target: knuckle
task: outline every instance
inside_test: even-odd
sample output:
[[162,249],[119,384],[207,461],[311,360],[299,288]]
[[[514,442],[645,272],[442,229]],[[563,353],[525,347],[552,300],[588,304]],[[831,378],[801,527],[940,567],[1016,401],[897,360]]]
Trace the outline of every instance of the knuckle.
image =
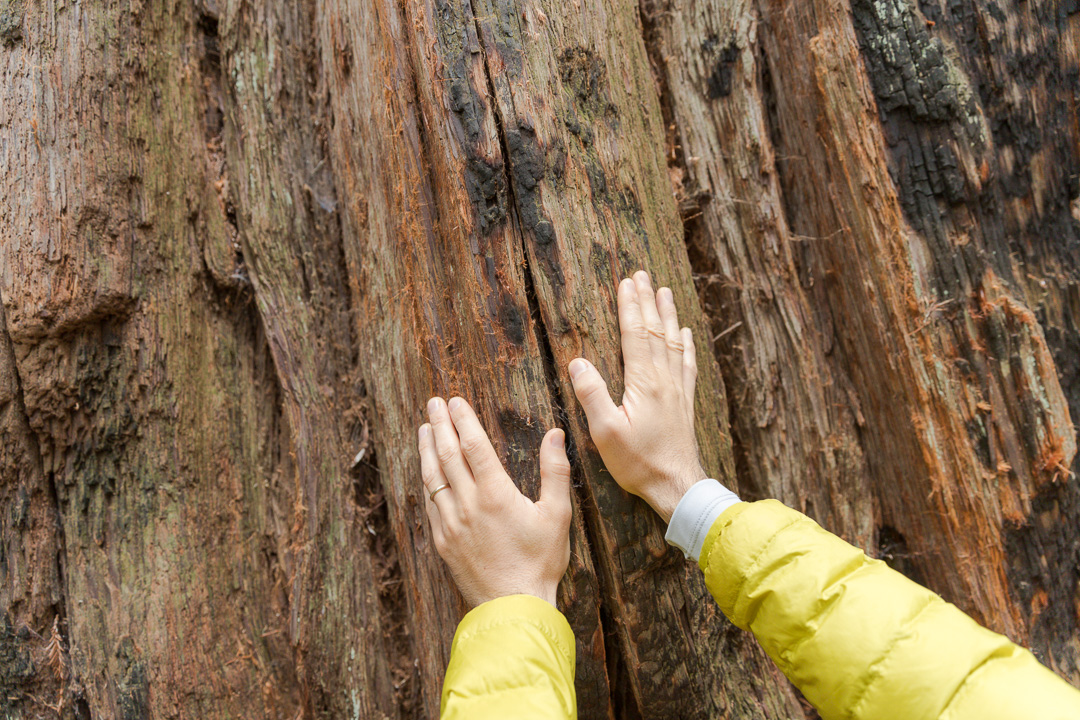
[[547,468],[549,476],[553,478],[565,481],[570,479],[572,472],[571,467],[568,462],[563,461],[553,461],[551,465]]
[[484,442],[476,435],[469,435],[461,438],[461,450],[467,455],[474,456],[480,453],[483,448]]
[[452,464],[457,459],[459,451],[456,446],[445,446],[437,449],[437,457],[441,465],[446,466]]
[[600,384],[595,382],[589,382],[581,388],[580,394],[582,398],[586,400],[591,400],[597,397],[600,391]]
[[438,477],[433,467],[424,466],[421,473],[423,484],[429,488],[433,488]]

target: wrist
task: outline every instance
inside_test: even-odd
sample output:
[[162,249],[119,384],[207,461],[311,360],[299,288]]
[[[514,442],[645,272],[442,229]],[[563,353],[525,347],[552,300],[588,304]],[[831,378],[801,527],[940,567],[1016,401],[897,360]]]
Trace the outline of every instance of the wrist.
[[546,584],[517,588],[505,588],[479,596],[467,604],[472,608],[499,598],[520,595],[528,595],[537,597],[547,602],[557,609],[557,597],[558,583],[553,584]]
[[648,503],[661,517],[666,524],[670,522],[671,517],[675,509],[688,490],[700,481],[709,477],[709,476],[700,465],[693,469],[678,473],[658,484],[648,496],[644,498]]

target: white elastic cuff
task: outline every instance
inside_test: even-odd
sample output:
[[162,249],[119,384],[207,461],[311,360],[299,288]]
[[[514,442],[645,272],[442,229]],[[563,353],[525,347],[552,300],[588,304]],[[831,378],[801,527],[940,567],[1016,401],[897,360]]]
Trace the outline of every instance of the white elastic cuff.
[[684,555],[698,561],[704,541],[715,520],[727,509],[740,501],[739,497],[715,479],[708,478],[700,481],[691,487],[684,495],[673,512],[665,537],[667,542],[683,551]]

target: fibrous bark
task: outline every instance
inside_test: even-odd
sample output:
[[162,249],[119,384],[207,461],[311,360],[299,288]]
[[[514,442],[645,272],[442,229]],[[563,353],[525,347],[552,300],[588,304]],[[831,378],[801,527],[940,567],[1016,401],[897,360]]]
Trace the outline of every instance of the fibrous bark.
[[566,363],[584,354],[621,393],[614,283],[640,266],[674,289],[681,317],[701,339],[698,438],[706,466],[749,498],[778,496],[1026,646],[1070,681],[1079,682],[1080,496],[1074,469],[1080,338],[1080,13],[1067,2],[811,2],[430,0],[355,2],[37,3],[0,0],[0,502],[0,708],[24,717],[433,717],[461,598],[429,542],[413,437],[430,394],[470,398],[523,492],[537,492],[536,450],[547,427],[565,426],[576,471],[571,561],[559,600],[576,633],[581,718],[806,717],[804,707],[751,638],[719,618],[694,568],[664,544],[661,523],[605,473],[567,379]]

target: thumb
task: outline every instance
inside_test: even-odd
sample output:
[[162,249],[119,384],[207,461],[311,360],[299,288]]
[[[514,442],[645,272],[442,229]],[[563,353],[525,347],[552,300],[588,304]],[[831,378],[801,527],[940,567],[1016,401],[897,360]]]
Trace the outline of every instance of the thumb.
[[575,394],[582,406],[588,420],[590,431],[594,438],[612,427],[618,416],[618,409],[612,400],[605,381],[598,370],[590,363],[581,357],[570,362],[569,371]]
[[558,428],[548,431],[543,440],[539,452],[540,478],[541,484],[538,502],[558,515],[565,513],[568,518],[571,510],[570,492],[571,478],[571,466],[565,451],[565,432]]

